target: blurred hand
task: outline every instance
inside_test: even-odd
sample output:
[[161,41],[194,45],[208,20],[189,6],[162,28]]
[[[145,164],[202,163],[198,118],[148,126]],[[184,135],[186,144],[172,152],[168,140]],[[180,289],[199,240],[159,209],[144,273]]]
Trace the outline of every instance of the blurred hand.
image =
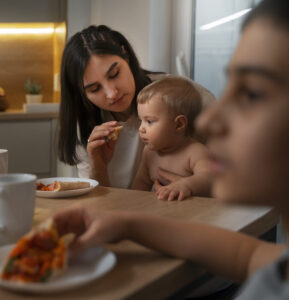
[[84,249],[94,245],[99,245],[110,242],[111,243],[117,242],[123,239],[124,237],[126,227],[125,216],[125,212],[107,212],[101,211],[92,204],[94,203],[85,203],[83,204],[77,204],[64,209],[58,212],[52,216],[61,235],[68,233],[73,233],[77,236],[71,246],[72,253],[76,253]]

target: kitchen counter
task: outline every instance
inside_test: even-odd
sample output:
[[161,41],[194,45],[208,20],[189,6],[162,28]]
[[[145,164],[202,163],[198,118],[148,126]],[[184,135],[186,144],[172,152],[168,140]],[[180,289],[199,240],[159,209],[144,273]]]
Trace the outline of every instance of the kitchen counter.
[[54,112],[28,113],[24,112],[24,110],[9,110],[9,109],[3,112],[0,112],[0,121],[8,121],[22,120],[41,119],[53,119],[58,118],[59,113],[58,112]]
[[57,136],[58,112],[40,112],[27,113],[22,110],[8,110],[4,112],[0,112],[0,148],[9,150],[9,160],[8,169],[9,173],[30,173],[35,174],[40,178],[56,176],[57,164],[57,158],[56,154],[57,148]]

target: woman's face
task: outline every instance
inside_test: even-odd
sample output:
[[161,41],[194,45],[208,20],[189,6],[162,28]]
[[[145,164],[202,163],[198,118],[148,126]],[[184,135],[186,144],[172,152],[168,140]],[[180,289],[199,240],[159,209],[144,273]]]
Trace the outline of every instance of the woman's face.
[[132,101],[135,95],[135,83],[133,75],[126,60],[116,55],[92,55],[89,60],[84,72],[83,81],[84,87],[87,97],[90,101],[101,109],[114,112],[126,112],[130,107]]
[[273,205],[288,209],[289,205],[288,197],[289,193],[289,55],[289,32],[264,20],[257,19],[246,28],[228,67],[228,80],[223,95],[217,103],[201,115],[198,121],[199,129],[209,134],[208,145],[212,153],[212,168],[215,174],[215,179],[213,187],[213,192],[215,196],[225,201],[243,203]]

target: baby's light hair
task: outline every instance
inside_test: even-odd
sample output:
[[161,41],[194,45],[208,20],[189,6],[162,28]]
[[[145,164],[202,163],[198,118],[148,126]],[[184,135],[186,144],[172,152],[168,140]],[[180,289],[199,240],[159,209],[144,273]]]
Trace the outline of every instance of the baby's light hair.
[[193,136],[195,132],[195,120],[201,111],[202,105],[201,96],[198,91],[194,85],[193,81],[187,78],[179,76],[168,76],[163,79],[154,82],[142,89],[137,98],[137,103],[141,104],[149,102],[154,96],[159,96],[163,103],[167,106],[174,116],[183,115],[187,118],[188,124],[186,134]]

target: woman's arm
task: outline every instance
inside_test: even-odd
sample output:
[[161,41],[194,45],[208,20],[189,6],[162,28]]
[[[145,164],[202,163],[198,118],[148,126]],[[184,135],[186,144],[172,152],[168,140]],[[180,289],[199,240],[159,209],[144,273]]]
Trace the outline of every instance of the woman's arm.
[[117,140],[107,140],[106,137],[114,131],[115,126],[117,126],[117,121],[111,121],[102,124],[99,126],[95,126],[89,137],[87,145],[87,151],[90,163],[89,177],[98,181],[101,185],[106,186],[110,186],[110,184],[107,167],[113,156],[115,147]]
[[142,154],[142,157],[139,168],[132,184],[132,189],[148,191],[150,191],[152,190],[153,182],[150,177],[149,174],[149,163],[148,165],[149,159],[149,152],[147,148],[145,147]]

